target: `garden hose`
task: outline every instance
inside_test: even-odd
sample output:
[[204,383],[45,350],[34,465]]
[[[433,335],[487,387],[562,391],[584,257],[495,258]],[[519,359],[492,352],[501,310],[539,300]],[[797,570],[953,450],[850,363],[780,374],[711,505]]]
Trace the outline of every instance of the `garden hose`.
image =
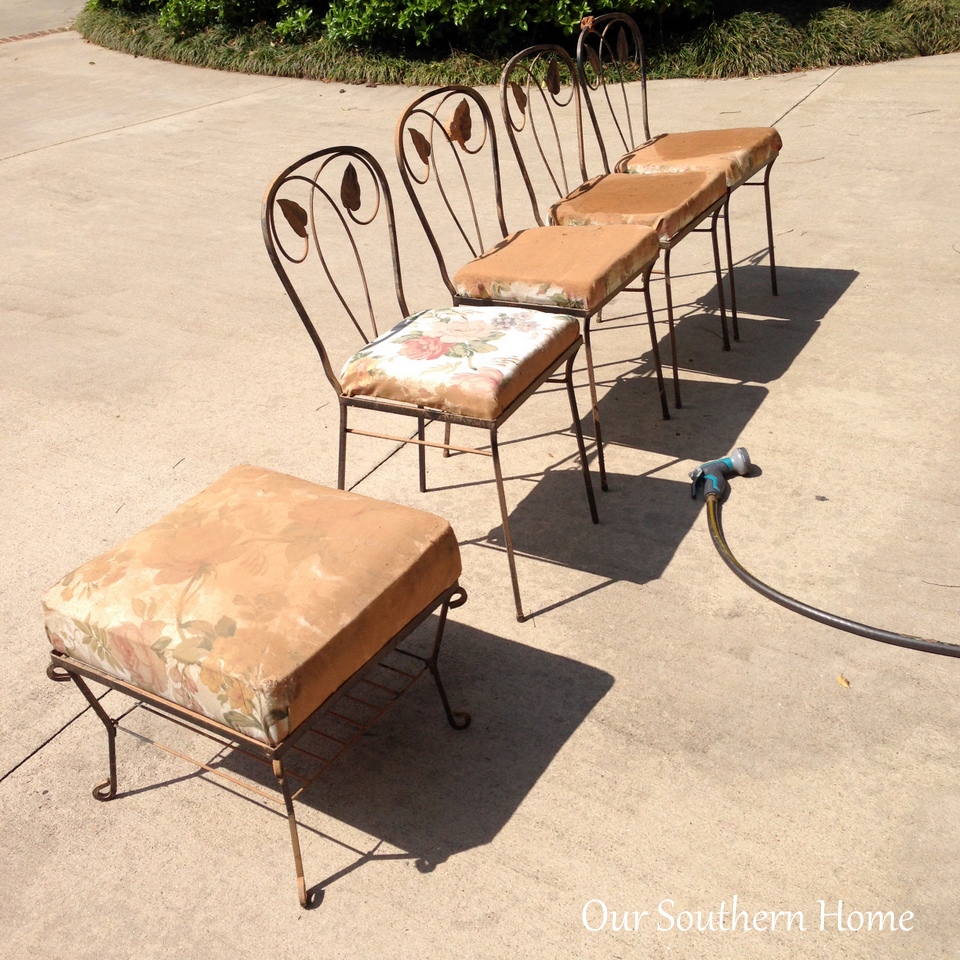
[[743,475],[749,470],[750,461],[745,448],[738,448],[728,457],[702,464],[689,475],[693,481],[692,496],[696,497],[698,486],[704,486],[708,525],[713,542],[727,566],[746,584],[768,599],[796,613],[831,627],[876,641],[922,652],[960,658],[960,645],[893,632],[860,623],[817,608],[788,596],[762,582],[742,566],[731,551],[724,537],[721,518],[721,498],[726,487],[726,476],[733,471]]

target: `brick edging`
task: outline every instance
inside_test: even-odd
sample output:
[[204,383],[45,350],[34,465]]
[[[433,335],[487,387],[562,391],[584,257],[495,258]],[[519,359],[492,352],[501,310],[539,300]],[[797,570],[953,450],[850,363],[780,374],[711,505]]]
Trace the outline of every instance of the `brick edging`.
[[74,29],[72,26],[64,26],[60,27],[0,38],[0,44],[29,39],[70,31]]

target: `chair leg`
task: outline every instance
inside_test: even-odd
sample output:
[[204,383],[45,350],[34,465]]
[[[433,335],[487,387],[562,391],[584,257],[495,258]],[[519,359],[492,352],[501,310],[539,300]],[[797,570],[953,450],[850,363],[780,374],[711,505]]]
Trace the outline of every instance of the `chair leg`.
[[669,336],[674,387],[675,406],[679,410],[682,406],[680,388],[677,345],[675,331],[675,323],[672,292],[672,282],[670,268],[671,249],[667,247],[664,252],[663,265],[663,270],[668,321]]
[[308,901],[296,818],[292,799],[281,760],[274,758],[272,765],[274,774],[278,781],[283,798],[286,810],[297,876],[298,897],[301,907],[307,907]]
[[[716,274],[722,336],[723,350],[728,352],[731,348],[726,315],[722,273],[720,266],[719,242],[717,236],[718,218],[721,211],[717,211],[712,218],[711,237],[713,246],[715,270]],[[733,272],[730,260],[730,249],[729,216],[724,216],[728,257],[728,272],[732,285],[733,277]]]
[[769,182],[774,160],[767,166],[763,183],[768,237],[772,295],[777,296],[778,292],[772,216]]
[[[444,442],[446,445],[450,445],[451,435],[451,424],[448,420],[444,425]],[[451,456],[451,451],[448,449],[444,449],[442,455],[445,459]]]
[[47,677],[56,682],[72,680],[102,723],[108,735],[108,751],[109,773],[108,779],[96,785],[92,791],[93,797],[99,801],[108,801],[114,799],[117,792],[116,725],[112,718],[107,714],[98,700],[81,677],[52,663],[46,669]]
[[425,436],[425,424],[424,419],[421,415],[418,419],[417,437],[421,441],[418,445],[418,460],[419,482],[419,489],[421,493],[427,492],[426,479],[426,448],[424,444]]
[[460,594],[443,604],[440,613],[432,651],[426,662],[435,682],[449,725],[455,729],[462,730],[469,726],[472,718],[467,711],[454,711],[451,707],[439,672],[438,661],[439,653],[445,628],[448,610],[451,605],[458,606],[466,600],[466,594],[461,587]]
[[[720,305],[720,329],[723,334],[723,350],[730,350],[730,333],[727,327],[727,317],[726,298],[723,291],[723,271],[720,267],[720,244],[717,238],[717,227],[720,210],[713,215],[713,222],[710,228],[710,235],[713,242],[713,269],[717,276],[717,301]],[[727,243],[727,274],[730,278],[730,293],[733,298],[737,295],[733,285],[733,260],[730,253],[730,220],[728,206],[731,197],[727,193],[727,201],[722,208],[727,211],[724,215],[723,220]],[[740,330],[737,324],[737,314],[733,313],[733,340],[740,340]]]
[[597,392],[591,342],[590,324],[592,319],[588,316],[584,321],[583,328],[584,346],[594,427],[598,458],[598,469],[600,477],[601,488],[604,492],[608,490],[602,436],[599,413]]
[[656,377],[661,405],[663,419],[668,420],[670,416],[662,370],[662,366],[650,292],[650,274],[652,269],[652,265],[643,276],[643,291],[654,360]]
[[[726,201],[723,206],[723,234],[727,249],[727,276],[730,281],[730,315],[733,320],[733,340],[740,340],[740,326],[737,320],[737,285],[733,270],[733,244],[730,238],[730,195],[728,191]],[[720,263],[716,259],[716,246],[714,246],[714,261]]]
[[589,470],[581,423],[574,390],[573,377],[573,369],[576,353],[567,360],[565,381],[578,448],[591,517],[594,524],[599,523],[596,501]]
[[504,538],[512,584],[518,622],[523,622],[526,618],[523,612],[520,594],[514,551],[501,469],[496,427],[492,427],[490,432],[492,456],[499,502],[500,506]]
[[345,469],[346,453],[347,431],[347,407],[341,403],[340,412],[339,441],[338,452],[338,489],[345,490]]

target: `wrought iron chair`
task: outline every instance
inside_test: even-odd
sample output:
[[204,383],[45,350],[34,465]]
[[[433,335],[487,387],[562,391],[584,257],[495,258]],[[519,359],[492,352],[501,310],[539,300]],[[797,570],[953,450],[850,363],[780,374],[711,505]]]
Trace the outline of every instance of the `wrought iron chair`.
[[[711,233],[724,349],[730,350],[717,231],[719,217],[726,208],[729,196],[724,175],[719,171],[700,170],[658,173],[642,177],[605,171],[591,178],[588,174],[577,65],[562,47],[542,43],[521,51],[507,63],[501,76],[500,95],[503,119],[538,223],[577,225],[623,223],[644,224],[656,230],[662,251],[675,403],[679,409],[681,402],[670,262],[672,249],[694,231]],[[547,198],[541,203],[536,184],[546,184]]]
[[[286,168],[267,189],[262,210],[263,237],[272,262],[319,355],[323,369],[338,398],[340,413],[338,488],[344,489],[347,435],[354,434],[418,445],[420,490],[426,491],[425,447],[490,456],[492,460],[517,617],[524,620],[498,446],[498,430],[545,381],[565,383],[591,517],[599,522],[573,385],[573,364],[583,341],[577,317],[568,312],[547,313],[517,306],[448,306],[410,315],[403,290],[393,204],[384,172],[375,158],[361,148],[342,146],[314,152]],[[335,366],[313,317],[328,309],[331,288],[364,343],[341,367]],[[384,266],[387,245],[401,321],[383,330],[377,323],[376,294],[369,282],[376,268]],[[352,410],[395,414],[417,420],[415,437],[355,429],[347,421]],[[490,450],[449,444],[450,424],[481,428],[489,433]],[[425,439],[426,421],[443,422],[447,431],[443,444]],[[377,227],[383,246],[360,244],[356,232],[363,229],[367,240]],[[305,300],[311,291],[318,299],[319,311],[310,311]],[[317,279],[325,280],[319,292],[310,288]],[[562,379],[551,379],[562,368]]]
[[[633,224],[594,225],[586,227],[544,226],[509,232],[506,224],[496,135],[491,111],[481,95],[470,87],[452,85],[421,95],[408,106],[397,123],[395,145],[401,176],[438,262],[440,274],[457,305],[522,305],[542,311],[564,311],[583,320],[583,333],[601,486],[607,488],[589,321],[613,298],[641,277],[663,417],[669,418],[648,283],[649,275],[659,254],[658,236],[649,227]],[[435,217],[428,216],[425,198],[429,196]],[[469,261],[453,272],[447,263]],[[453,250],[461,249],[459,261]]]
[[[773,166],[783,145],[780,135],[774,127],[713,129],[661,134],[653,138],[650,133],[646,83],[646,63],[642,36],[634,20],[625,13],[610,13],[584,18],[577,48],[577,61],[585,101],[606,162],[608,157],[601,129],[605,124],[617,151],[624,154],[613,163],[618,172],[645,174],[664,171],[723,170],[730,192],[744,186],[763,186],[764,193],[772,294],[778,292],[769,182]],[[628,90],[639,79],[641,98],[641,129],[635,131]],[[739,340],[734,274],[729,272],[731,313],[734,319],[734,338]],[[724,215],[728,258],[732,259],[729,217]],[[762,180],[753,179],[762,173]]]

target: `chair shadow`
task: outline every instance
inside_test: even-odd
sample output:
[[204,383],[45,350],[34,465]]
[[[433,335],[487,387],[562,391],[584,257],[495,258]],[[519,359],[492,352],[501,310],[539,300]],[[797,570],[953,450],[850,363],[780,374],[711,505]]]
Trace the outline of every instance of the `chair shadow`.
[[[491,842],[504,827],[561,749],[615,682],[610,674],[580,662],[512,641],[454,622],[448,622],[440,665],[453,709],[467,708],[473,719],[466,731],[449,728],[435,686],[427,673],[295,802],[337,822],[322,829],[303,823],[317,818],[298,814],[301,832],[318,834],[353,853],[355,860],[311,886],[311,906],[319,903],[325,889],[354,870],[380,859],[412,859],[420,872],[429,872],[453,856]],[[272,790],[277,785],[268,767],[235,750],[216,755],[210,764]],[[369,848],[336,839],[340,823],[371,837]],[[322,873],[315,845],[305,863],[308,879]],[[430,622],[417,632],[421,640],[430,633]],[[401,852],[377,852],[384,843]]]
[[[642,376],[617,379],[600,401],[605,443],[609,490],[601,494],[595,472],[593,477],[601,523],[595,527],[588,519],[580,473],[567,464],[564,469],[549,469],[539,475],[526,496],[511,510],[510,521],[514,544],[518,554],[584,572],[601,579],[596,585],[544,608],[527,610],[529,616],[541,615],[619,580],[641,584],[660,578],[693,525],[699,521],[703,503],[690,497],[690,483],[657,475],[678,461],[704,462],[725,454],[736,444],[744,428],[769,392],[765,386],[689,380],[685,385],[683,416],[663,422],[653,378]],[[642,474],[615,472],[617,447],[630,447],[669,457],[668,462]],[[499,524],[470,544],[504,550],[503,529]],[[589,413],[582,419],[585,432],[593,426]],[[562,521],[558,519],[558,507],[563,505]]]
[[722,351],[717,290],[716,285],[690,305],[691,310],[676,323],[680,367],[743,382],[770,383],[781,377],[805,347],[829,312],[843,296],[859,275],[855,270],[777,266],[779,296],[772,296],[769,270],[766,265],[737,266],[735,271],[740,336],[740,341],[733,341],[731,351]]

